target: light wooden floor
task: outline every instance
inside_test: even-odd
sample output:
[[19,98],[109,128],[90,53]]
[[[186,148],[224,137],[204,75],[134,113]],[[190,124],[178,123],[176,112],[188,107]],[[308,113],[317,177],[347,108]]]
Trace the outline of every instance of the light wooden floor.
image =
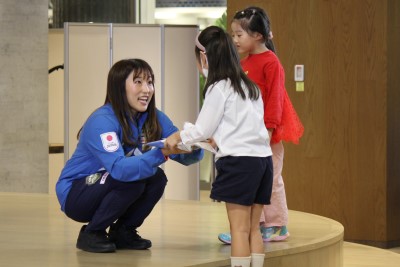
[[[8,267],[27,266],[31,267],[56,266],[70,267],[115,266],[144,266],[148,267],[157,266],[200,266],[204,267],[219,266],[227,266],[229,262],[230,246],[223,245],[215,238],[219,232],[227,231],[228,227],[224,204],[212,202],[203,198],[202,201],[178,201],[164,200],[159,203],[139,231],[142,236],[152,240],[153,246],[150,250],[142,251],[120,251],[110,254],[96,254],[80,251],[75,248],[77,235],[81,225],[69,219],[60,211],[56,197],[52,195],[0,193],[0,266]],[[294,211],[290,211],[290,220],[297,223],[289,226],[292,236],[288,242],[266,243],[266,252],[268,257],[274,256],[278,257],[286,251],[299,251],[319,245],[328,245],[334,241],[343,229],[331,220],[319,216],[309,215]],[[400,267],[400,255],[389,251],[345,242],[343,251],[344,267],[359,267],[363,266],[376,267]],[[329,230],[333,238],[325,239],[318,236]],[[316,223],[311,227],[306,225],[309,221]]]

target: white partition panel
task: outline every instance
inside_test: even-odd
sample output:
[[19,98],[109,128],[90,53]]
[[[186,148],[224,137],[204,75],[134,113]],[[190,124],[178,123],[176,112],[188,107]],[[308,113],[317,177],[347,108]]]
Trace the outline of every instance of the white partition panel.
[[104,103],[106,92],[107,77],[110,66],[110,46],[109,25],[105,24],[72,24],[66,23],[64,28],[65,34],[65,132],[66,130],[64,149],[66,161],[70,157],[76,148],[77,140],[76,136],[88,116],[98,107]]
[[[198,74],[194,51],[194,41],[198,31],[198,26],[171,26],[164,26],[164,30],[165,82],[165,96],[164,100],[165,106],[165,111],[172,119],[176,126],[183,128],[184,122],[188,121],[194,123],[197,117],[199,108],[199,89]],[[172,161],[167,161],[165,169],[169,180],[165,195],[165,199],[182,199],[199,200],[199,163],[189,166],[183,166]]]
[[159,109],[163,109],[162,96],[162,88],[163,90],[162,81],[163,80],[162,73],[162,45],[161,41],[162,35],[162,28],[158,25],[151,25],[113,24],[112,27],[112,53],[113,63],[114,63],[122,59],[131,58],[140,58],[149,63],[153,70],[155,75],[155,90],[156,104]]

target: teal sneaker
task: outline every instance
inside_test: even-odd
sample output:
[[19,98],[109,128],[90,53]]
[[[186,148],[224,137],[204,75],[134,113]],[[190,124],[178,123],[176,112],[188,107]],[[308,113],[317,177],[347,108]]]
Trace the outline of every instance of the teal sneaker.
[[222,233],[218,235],[218,238],[222,243],[230,245],[231,243],[231,237],[230,233]]
[[[277,226],[269,227],[260,226],[260,230],[264,242],[277,241],[282,241],[288,238],[290,235],[288,231],[286,226],[280,226],[282,227]],[[231,243],[231,237],[230,233],[222,233],[218,235],[218,238],[222,243],[230,245]]]
[[290,235],[288,231],[286,226],[280,226],[282,227],[277,226],[269,227],[265,227],[261,226],[260,228],[262,235],[263,240],[264,242],[277,241],[282,241],[288,238]]

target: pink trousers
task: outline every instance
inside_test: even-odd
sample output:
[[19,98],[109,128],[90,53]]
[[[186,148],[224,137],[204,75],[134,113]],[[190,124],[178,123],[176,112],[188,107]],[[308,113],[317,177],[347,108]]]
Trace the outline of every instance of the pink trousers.
[[273,170],[274,174],[273,179],[273,184],[271,198],[271,205],[264,205],[262,215],[261,213],[260,223],[263,223],[265,227],[278,226],[283,226],[288,224],[288,211],[284,183],[282,176],[283,163],[284,155],[284,149],[283,144],[284,143],[280,142],[275,144],[271,144],[271,147],[273,154],[272,158],[273,162]]

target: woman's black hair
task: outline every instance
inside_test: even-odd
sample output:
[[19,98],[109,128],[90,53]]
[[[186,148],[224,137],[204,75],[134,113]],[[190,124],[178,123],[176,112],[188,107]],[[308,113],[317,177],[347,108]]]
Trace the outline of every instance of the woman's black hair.
[[266,12],[261,8],[252,6],[245,9],[236,13],[233,18],[233,21],[238,21],[242,28],[249,34],[254,33],[258,33],[262,35],[264,39],[267,48],[275,53],[276,53],[274,45],[272,39],[270,35],[271,30],[271,26],[270,20]]
[[[248,97],[253,100],[258,99],[260,92],[256,84],[250,80],[241,68],[239,55],[230,35],[221,28],[216,26],[210,26],[205,29],[199,34],[198,39],[199,43],[205,48],[205,55],[207,56],[208,66],[208,76],[204,86],[205,89],[202,96],[205,97],[206,93],[212,86],[212,85],[221,80],[230,79],[233,89],[244,99],[246,98],[246,94],[243,85],[248,88]],[[200,48],[196,46],[195,51],[197,60],[200,61]]]
[[[145,61],[141,59],[123,59],[114,64],[109,71],[107,82],[107,92],[105,102],[104,104],[111,104],[113,110],[122,128],[123,133],[122,138],[122,142],[127,145],[133,146],[137,146],[137,140],[133,137],[133,133],[130,124],[134,122],[138,114],[134,111],[132,109],[128,102],[126,90],[126,80],[133,71],[133,80],[142,75],[143,75],[146,80],[150,77],[154,87],[154,73],[150,65]],[[155,102],[155,95],[154,93],[150,101],[147,109],[148,115],[143,127],[143,132],[147,142],[154,141],[160,139],[162,130],[157,117],[157,112]],[[79,138],[80,131],[79,130],[78,137]]]

